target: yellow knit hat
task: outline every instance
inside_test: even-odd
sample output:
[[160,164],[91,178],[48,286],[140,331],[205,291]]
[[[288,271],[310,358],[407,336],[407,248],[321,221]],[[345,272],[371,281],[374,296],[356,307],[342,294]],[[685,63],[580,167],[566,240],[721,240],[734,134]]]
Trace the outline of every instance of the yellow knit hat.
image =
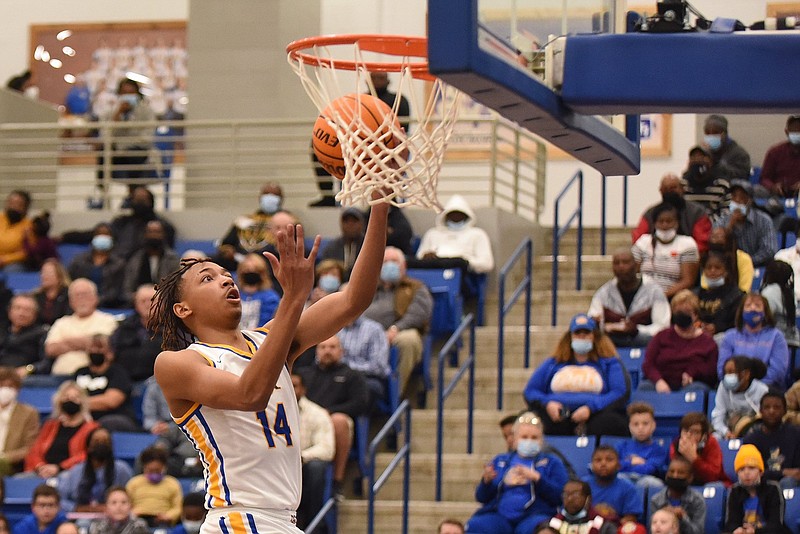
[[735,457],[734,466],[736,473],[743,467],[756,467],[762,472],[764,472],[764,464],[762,456],[756,446],[751,444],[746,444],[741,446],[741,447]]

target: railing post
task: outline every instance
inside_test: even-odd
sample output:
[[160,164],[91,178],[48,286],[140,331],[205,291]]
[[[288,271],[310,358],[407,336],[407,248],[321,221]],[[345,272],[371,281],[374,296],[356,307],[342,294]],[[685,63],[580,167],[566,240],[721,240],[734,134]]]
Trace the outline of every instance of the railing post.
[[490,154],[490,189],[489,193],[490,197],[490,206],[496,206],[496,195],[497,173],[497,160],[498,156],[497,141],[497,131],[499,119],[496,116],[491,124],[491,136],[492,140]]
[[406,406],[405,415],[405,443],[406,453],[404,467],[403,503],[403,519],[402,534],[408,534],[409,493],[410,485],[410,466],[411,444],[411,432],[412,428],[411,421],[411,407],[410,404]]
[[607,222],[606,218],[607,214],[607,177],[603,173],[601,176],[601,218],[600,241],[600,255],[606,255],[606,226]]
[[528,281],[525,296],[525,324],[524,343],[525,359],[524,358],[525,368],[529,368],[530,364],[530,333],[533,279],[533,241],[529,239],[526,248],[526,274]]
[[468,384],[468,411],[467,434],[467,454],[473,454],[474,402],[475,376],[475,327],[476,321],[474,317],[470,324],[470,333],[469,350],[470,358]]
[[627,227],[628,222],[628,214],[627,210],[628,204],[628,175],[624,175],[623,178],[622,206],[622,223],[623,227]]
[[559,200],[557,199],[555,204],[554,213],[553,235],[552,256],[552,285],[551,292],[552,296],[551,309],[551,326],[556,326],[557,320],[557,301],[556,303],[558,292],[558,270],[559,242],[560,240],[558,223],[559,219]]
[[505,273],[501,273],[498,280],[498,291],[499,295],[498,310],[498,358],[497,379],[498,383],[497,396],[497,410],[502,410],[503,406],[503,399],[502,397],[504,377],[504,338],[505,316],[505,284],[506,278]]
[[439,503],[442,499],[441,491],[442,471],[443,437],[443,406],[445,397],[444,394],[444,363],[443,358],[437,358],[437,427],[436,450],[436,476],[435,499]]
[[577,247],[577,259],[576,282],[576,290],[582,290],[582,271],[583,229],[583,202],[584,184],[582,171],[580,171],[578,178],[579,186],[578,209]]

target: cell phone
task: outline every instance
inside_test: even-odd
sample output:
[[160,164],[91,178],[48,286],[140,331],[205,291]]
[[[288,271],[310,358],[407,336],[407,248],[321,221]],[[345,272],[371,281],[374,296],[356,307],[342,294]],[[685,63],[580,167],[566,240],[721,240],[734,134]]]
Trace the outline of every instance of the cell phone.
[[562,407],[559,411],[559,416],[560,414],[561,419],[566,419],[570,418],[571,414],[571,410],[570,409],[566,407]]

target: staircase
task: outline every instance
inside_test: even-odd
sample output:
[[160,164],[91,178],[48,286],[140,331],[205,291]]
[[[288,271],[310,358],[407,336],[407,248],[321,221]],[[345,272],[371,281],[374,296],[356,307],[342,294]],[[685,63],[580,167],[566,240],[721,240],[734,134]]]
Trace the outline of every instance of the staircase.
[[[503,411],[496,410],[497,394],[497,323],[498,305],[496,291],[487,296],[486,316],[488,325],[476,329],[475,405],[473,454],[466,454],[467,381],[463,378],[446,402],[444,424],[442,502],[435,502],[436,450],[436,394],[429,392],[427,409],[415,409],[412,414],[411,469],[409,514],[409,533],[430,534],[444,518],[454,518],[465,522],[479,506],[473,495],[484,464],[506,448],[498,424],[503,416],[524,409],[523,389],[536,366],[549,356],[573,314],[587,311],[593,292],[611,277],[610,256],[599,256],[599,230],[584,229],[583,290],[575,290],[576,244],[573,230],[562,240],[559,283],[558,327],[550,327],[551,283],[552,257],[539,255],[534,259],[531,341],[531,368],[524,369],[524,327],[523,299],[506,317]],[[402,464],[392,475],[377,497],[374,531],[378,533],[400,533],[402,528]],[[348,498],[338,506],[339,533],[367,533],[367,499]],[[619,247],[630,246],[629,230],[615,229],[607,234],[607,250],[609,254]],[[380,453],[376,460],[376,474],[381,473],[393,457],[393,453]],[[535,246],[537,252],[550,251],[548,243]],[[455,369],[445,368],[445,382],[453,376]],[[511,287],[518,282],[511,280]]]

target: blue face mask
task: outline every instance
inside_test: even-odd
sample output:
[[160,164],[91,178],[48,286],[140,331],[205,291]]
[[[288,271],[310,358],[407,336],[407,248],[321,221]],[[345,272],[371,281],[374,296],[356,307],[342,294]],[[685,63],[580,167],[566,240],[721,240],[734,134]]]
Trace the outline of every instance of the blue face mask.
[[704,136],[704,140],[706,145],[713,151],[718,150],[722,145],[722,138],[721,134],[709,134]]
[[567,509],[562,508],[562,513],[567,521],[574,521],[584,519],[588,513],[585,507],[575,514],[571,514],[565,510]]
[[383,264],[381,269],[380,278],[383,282],[391,284],[397,283],[401,278],[401,272],[400,265],[392,261],[388,261]]
[[706,277],[706,282],[709,289],[717,288],[723,286],[725,283],[725,277],[714,278],[710,278]]
[[593,347],[593,343],[591,340],[583,339],[571,339],[571,347],[574,352],[578,354],[587,354],[591,351]]
[[762,323],[764,318],[764,312],[754,311],[750,311],[744,311],[742,317],[745,324],[752,328],[756,327]]
[[91,243],[92,248],[98,251],[107,251],[111,249],[113,245],[113,241],[112,237],[108,235],[101,234],[93,236]]
[[264,213],[269,214],[273,214],[279,210],[281,206],[281,197],[277,195],[269,193],[270,194],[264,194],[260,196],[260,208]]
[[739,203],[732,201],[730,201],[729,206],[729,210],[733,213],[738,211],[744,215],[748,214],[747,213],[747,205]]
[[467,219],[457,222],[448,220],[447,222],[446,220],[446,225],[448,229],[453,231],[457,231],[461,230],[466,227],[467,223]]
[[534,457],[539,454],[541,448],[540,444],[537,440],[529,439],[519,439],[517,446],[517,454],[523,457],[529,458]]
[[125,102],[131,106],[131,107],[135,107],[138,103],[139,100],[138,95],[132,94],[122,94],[118,97],[120,102]]
[[738,376],[734,373],[729,374],[725,374],[722,381],[724,388],[729,391],[734,391],[739,387],[740,383]]
[[800,145],[800,132],[789,132],[787,135],[789,142],[793,145]]
[[319,287],[327,293],[332,293],[337,291],[340,287],[340,282],[339,278],[333,275],[322,275],[319,280]]

